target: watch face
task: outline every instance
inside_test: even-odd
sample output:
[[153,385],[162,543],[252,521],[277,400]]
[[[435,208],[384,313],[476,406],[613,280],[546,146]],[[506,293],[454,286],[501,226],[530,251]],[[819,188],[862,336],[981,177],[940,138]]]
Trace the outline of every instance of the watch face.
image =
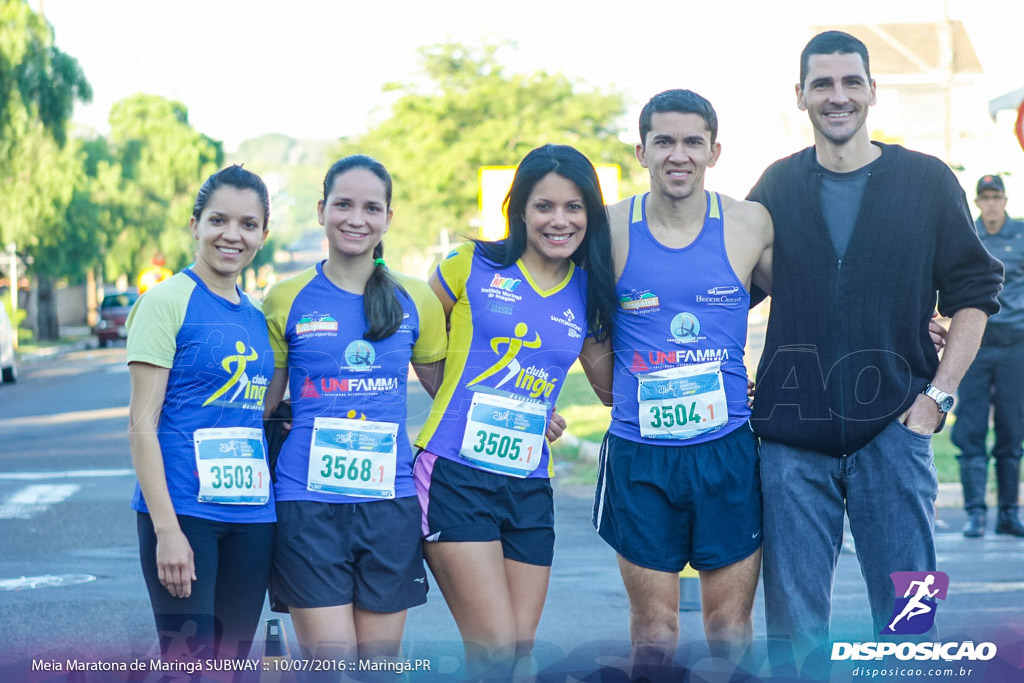
[[939,402],[939,406],[942,412],[949,412],[953,406],[954,400],[952,396],[948,396]]

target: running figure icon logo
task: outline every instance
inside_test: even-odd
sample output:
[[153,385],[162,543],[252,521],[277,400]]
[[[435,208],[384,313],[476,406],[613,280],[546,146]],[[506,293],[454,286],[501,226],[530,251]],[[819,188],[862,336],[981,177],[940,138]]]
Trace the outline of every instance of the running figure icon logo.
[[895,591],[895,603],[890,623],[880,634],[923,634],[933,626],[937,604],[936,598],[945,600],[949,583],[948,576],[942,571],[920,572],[905,571],[907,572],[894,572],[890,575]]

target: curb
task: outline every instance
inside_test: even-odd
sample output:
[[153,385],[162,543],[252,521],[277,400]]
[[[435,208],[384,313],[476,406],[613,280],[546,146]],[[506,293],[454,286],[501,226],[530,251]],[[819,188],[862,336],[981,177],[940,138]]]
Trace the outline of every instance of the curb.
[[97,348],[97,342],[94,336],[82,339],[58,344],[42,349],[35,350],[30,352],[16,352],[17,362],[23,365],[31,365],[63,356],[73,352]]
[[565,430],[559,440],[561,447],[575,451],[580,461],[589,464],[598,463],[601,444],[597,442],[593,442],[581,439],[572,434],[569,430]]
[[[963,508],[964,503],[963,498],[963,491],[961,483],[957,482],[945,482],[938,485],[939,490],[936,502],[936,507],[945,508]],[[986,489],[985,500],[987,507],[992,511],[998,510],[998,495],[996,489],[993,487]]]

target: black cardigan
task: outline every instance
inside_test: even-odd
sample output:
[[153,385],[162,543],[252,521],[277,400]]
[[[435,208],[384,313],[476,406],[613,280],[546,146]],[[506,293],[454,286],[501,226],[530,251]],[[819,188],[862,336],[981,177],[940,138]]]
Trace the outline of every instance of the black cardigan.
[[953,173],[938,159],[897,146],[877,143],[883,153],[872,165],[851,242],[842,261],[838,260],[822,216],[819,187],[821,173],[813,146],[770,165],[747,197],[768,208],[775,228],[771,312],[759,370],[751,425],[759,437],[840,457],[859,450],[911,405],[935,374],[939,362],[926,329],[938,297],[939,312],[949,317],[962,308],[977,308],[991,315],[998,311],[997,295],[1002,281],[1002,265],[988,254],[977,237],[964,193]]

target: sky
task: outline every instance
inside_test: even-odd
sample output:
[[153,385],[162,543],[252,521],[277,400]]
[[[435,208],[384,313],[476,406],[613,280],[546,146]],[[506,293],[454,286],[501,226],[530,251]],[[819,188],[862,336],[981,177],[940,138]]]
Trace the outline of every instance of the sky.
[[937,20],[947,8],[951,18],[964,21],[985,71],[984,85],[991,98],[1024,86],[1024,58],[1019,47],[1024,5],[1020,0],[990,0],[983,4],[958,0],[862,0],[840,5],[807,0],[726,0],[700,5],[691,1],[593,2],[534,0],[491,2],[455,0],[370,2],[303,0],[270,3],[229,0],[178,0],[174,3],[131,0],[29,0],[54,25],[58,47],[78,59],[94,89],[94,103],[76,108],[74,120],[105,133],[111,104],[136,92],[156,93],[185,103],[193,126],[233,150],[244,139],[275,131],[295,137],[331,139],[360,133],[386,114],[389,100],[380,87],[387,82],[414,82],[418,79],[417,47],[451,40],[473,45],[510,40],[517,46],[503,52],[510,72],[558,71],[590,88],[617,88],[628,96],[623,138],[632,142],[639,108],[650,96],[667,88],[688,87],[708,97],[719,111],[725,161],[733,143],[756,166],[793,151],[782,137],[765,134],[792,117],[798,56],[812,25]]

